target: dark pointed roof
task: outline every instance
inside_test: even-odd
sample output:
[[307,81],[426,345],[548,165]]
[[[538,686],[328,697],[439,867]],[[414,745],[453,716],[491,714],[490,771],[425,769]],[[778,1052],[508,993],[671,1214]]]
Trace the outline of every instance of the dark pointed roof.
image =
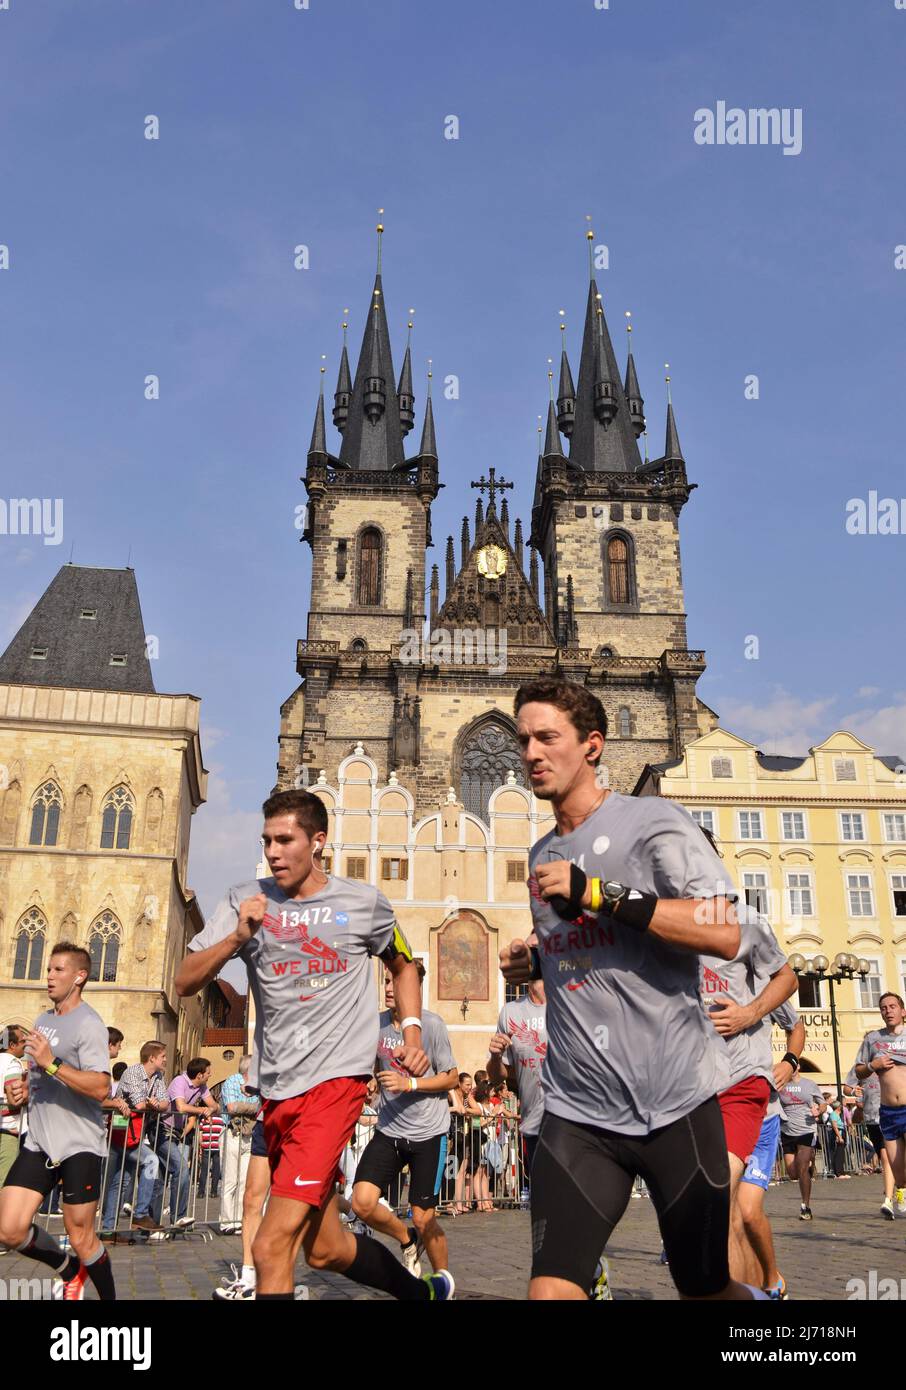
[[413,389],[410,347],[407,345],[402,368],[398,385],[398,395],[406,395],[413,396]]
[[[353,470],[372,470],[389,471],[402,466],[404,461],[403,440],[397,395],[393,389],[394,376],[391,347],[381,275],[377,274],[375,279],[350,401],[349,413],[339,457],[341,462]],[[381,376],[385,383],[385,407],[379,419],[373,425],[366,417],[364,411],[364,383],[371,376]]]
[[575,389],[566,351],[564,347],[561,353],[561,363],[558,398],[575,398]]
[[342,349],[336,390],[336,394],[345,393],[351,393],[352,387],[347,350],[345,342]]
[[543,454],[543,458],[559,455],[563,456],[554,402],[550,400],[548,410],[547,427]]
[[429,394],[426,403],[425,416],[420,448],[419,452],[421,456],[437,458],[437,451],[432,399]]
[[328,456],[326,440],[326,432],[323,389],[323,376],[322,379],[322,388],[319,394],[318,403],[316,410],[316,415],[309,452],[309,458],[313,455],[321,455]]
[[672,403],[668,403],[666,437],[664,461],[685,462],[680,445]]
[[[0,682],[155,694],[134,571],[79,566],[64,564],[0,658]],[[126,656],[125,664],[111,664],[112,656]],[[47,650],[46,658],[34,658],[31,652]],[[96,614],[94,618],[80,616],[83,612]]]
[[624,393],[627,398],[636,397],[641,400],[642,396],[640,388],[633,355],[630,350],[628,358]]
[[[622,387],[622,381],[604,314],[598,315],[599,302],[596,281],[592,278],[590,282],[581,354],[574,426],[570,442],[569,460],[589,472],[633,472],[642,464],[629,411]],[[607,428],[596,418],[594,407],[594,392],[599,357],[604,373],[613,384],[618,412]]]

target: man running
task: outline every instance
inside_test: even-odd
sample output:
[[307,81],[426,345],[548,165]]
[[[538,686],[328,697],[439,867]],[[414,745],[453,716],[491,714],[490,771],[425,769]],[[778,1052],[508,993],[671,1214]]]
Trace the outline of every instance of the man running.
[[684,809],[656,797],[632,798],[601,788],[596,773],[608,726],[600,701],[584,687],[554,678],[542,678],[518,689],[515,702],[519,743],[534,795],[551,803],[557,825],[531,851],[529,888],[537,950],[531,958],[525,942],[516,939],[500,953],[506,979],[516,984],[540,973],[545,984],[549,1045],[542,1072],[546,1108],[532,1168],[533,1260],[529,1299],[586,1299],[599,1255],[626,1208],[637,1174],[645,1179],[654,1201],[674,1281],[682,1298],[742,1300],[766,1295],[730,1280],[728,1263],[729,1167],[717,1092],[720,1080],[718,1047],[699,1003],[699,953],[733,960],[741,938],[722,863]]
[[782,1108],[781,1127],[781,1144],[788,1177],[798,1179],[801,1194],[800,1221],[810,1221],[814,1218],[810,1205],[812,1185],[812,1165],[817,1143],[817,1121],[827,1108],[823,1093],[815,1083],[800,1076],[788,1082],[778,1093]]
[[747,1242],[759,1269],[747,1262],[747,1282],[758,1280],[772,1301],[784,1301],[788,1297],[786,1283],[778,1268],[770,1222],[765,1212],[764,1204],[778,1152],[782,1107],[777,1093],[799,1070],[799,1061],[805,1040],[805,1028],[793,1006],[788,1001],[772,1012],[763,1027],[762,1040],[768,1066],[772,1061],[771,1032],[769,1023],[774,1023],[786,1033],[787,1050],[780,1062],[772,1066],[772,1094],[757,1140],[739,1184],[737,1202]]
[[740,923],[740,947],[734,959],[728,962],[709,955],[702,955],[702,1003],[708,1018],[726,1046],[727,1083],[718,1096],[724,1125],[731,1179],[730,1270],[733,1279],[744,1281],[758,1280],[758,1272],[748,1251],[737,1194],[747,1164],[756,1147],[772,1092],[773,1072],[770,1045],[770,1027],[764,1024],[765,1016],[781,1006],[797,989],[797,979],[766,920],[752,908],[740,906],[737,913]]
[[11,1025],[0,1032],[0,1189],[4,1184],[8,1173],[19,1152],[20,1140],[20,1126],[25,1107],[21,1105],[14,1105],[9,1101],[6,1089],[8,1083],[20,1080],[28,1063],[24,1057],[28,1030],[21,1026]]
[[505,1005],[499,1015],[496,1033],[489,1044],[488,1076],[493,1086],[505,1081],[516,1090],[520,1108],[520,1133],[524,1144],[526,1178],[530,1177],[532,1162],[544,1112],[544,1100],[541,1083],[541,1069],[547,1050],[546,1007],[543,980],[530,980],[526,995],[520,999]]
[[902,997],[892,992],[881,995],[878,1005],[886,1027],[867,1034],[860,1047],[855,1064],[856,1075],[861,1079],[877,1073],[880,1083],[879,1123],[899,1200],[900,1190],[906,1188],[906,1011]]
[[[69,1302],[83,1299],[86,1279],[91,1278],[101,1300],[115,1300],[114,1280],[108,1253],[95,1234],[95,1220],[101,1184],[105,1136],[102,1102],[108,1096],[110,1084],[107,1029],[96,1012],[82,1000],[82,990],[92,968],[88,952],[71,942],[54,945],[49,958],[47,992],[54,1007],[40,1015],[27,1039],[28,1075],[13,1080],[7,1088],[12,1105],[28,1102],[28,1131],[0,1194],[0,1243],[50,1268],[62,1282],[63,1296]],[[53,1237],[35,1224],[34,1217],[59,1182],[62,1188],[62,1215],[72,1251],[66,1255]]]
[[[447,1137],[450,1123],[447,1093],[457,1082],[458,1074],[446,1025],[438,1015],[422,1008],[422,1046],[429,1060],[428,1070],[420,1077],[410,1076],[396,1059],[403,1044],[399,1011],[395,1001],[393,975],[386,969],[384,978],[386,1011],[380,1015],[380,1039],[376,1063],[379,1088],[377,1126],[357,1163],[351,1206],[357,1217],[378,1232],[400,1242],[404,1265],[416,1277],[421,1273],[419,1254],[423,1247],[435,1272],[449,1275],[447,1238],[435,1214],[447,1157]],[[379,1201],[408,1165],[409,1171],[409,1201],[414,1227],[407,1229],[390,1207]],[[424,965],[416,960],[420,983],[424,981]]]
[[380,956],[394,978],[403,1042],[395,1059],[413,1079],[425,1076],[429,1063],[421,1045],[420,986],[410,950],[383,895],[366,883],[326,875],[318,865],[330,824],[325,804],[314,794],[295,789],[274,794],[264,804],[263,846],[272,877],[235,886],[191,945],[177,973],[176,988],[181,996],[197,993],[237,954],[245,962],[256,1003],[256,1034],[251,1082],[264,1098],[264,1128],[271,1170],[271,1195],[252,1250],[257,1274],[256,1299],[293,1299],[293,1270],[300,1245],[311,1268],[335,1270],[355,1281],[412,1301],[446,1300],[453,1296],[452,1280],[440,1273],[416,1280],[381,1242],[343,1229],[335,1189],[339,1160],[359,1117],[380,1037],[371,958]]
[[860,1098],[852,1097],[858,1106],[868,1139],[880,1166],[883,1184],[884,1197],[880,1209],[880,1214],[885,1220],[894,1221],[897,1214],[906,1215],[906,1189],[896,1189],[892,1172],[879,1122],[881,1098],[879,1075],[874,1072],[859,1082],[854,1065],[847,1076],[844,1086],[844,1093],[852,1092],[855,1087],[859,1086]]

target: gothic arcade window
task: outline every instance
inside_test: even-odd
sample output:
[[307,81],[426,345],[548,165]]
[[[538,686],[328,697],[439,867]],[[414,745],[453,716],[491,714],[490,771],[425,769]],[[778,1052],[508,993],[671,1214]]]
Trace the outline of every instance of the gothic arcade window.
[[62,802],[60,789],[54,782],[50,781],[40,787],[33,803],[29,842],[33,846],[56,846]]
[[111,791],[106,799],[103,810],[100,845],[101,849],[129,849],[133,816],[133,803],[131,795],[126,787],[121,785]]
[[507,772],[514,771],[517,784],[525,786],[526,782],[518,745],[514,732],[507,727],[494,721],[489,721],[482,724],[470,734],[462,749],[460,764],[460,797],[466,809],[487,822],[489,801],[492,793],[507,781]]
[[632,728],[631,727],[631,716],[629,708],[624,706],[619,709],[619,734],[620,738],[627,738],[631,737]]
[[23,915],[17,927],[15,937],[15,952],[13,970],[13,978],[23,980],[36,980],[41,977],[47,926],[46,920],[37,908],[32,908]]
[[96,920],[89,931],[88,948],[91,964],[89,977],[90,981],[112,982],[116,980],[119,949],[122,938],[121,927],[115,916],[109,912],[104,912]]
[[379,531],[375,528],[368,528],[362,533],[359,543],[359,555],[357,593],[357,605],[362,606],[375,606],[381,602],[381,583],[382,539]]
[[623,536],[614,536],[608,541],[606,551],[608,600],[612,604],[629,604],[632,600],[629,544]]

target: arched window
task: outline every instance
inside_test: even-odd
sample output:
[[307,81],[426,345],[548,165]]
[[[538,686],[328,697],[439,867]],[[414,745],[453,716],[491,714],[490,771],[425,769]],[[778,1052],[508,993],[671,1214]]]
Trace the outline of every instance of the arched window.
[[350,652],[357,654],[364,654],[367,650],[367,644],[365,640],[361,638],[355,638],[350,644]]
[[380,532],[371,526],[362,533],[359,543],[359,561],[358,565],[357,602],[359,606],[377,606],[381,601],[382,538]]
[[619,535],[611,537],[607,544],[608,597],[611,604],[627,604],[631,602],[630,562],[629,545],[625,538]]
[[620,707],[619,714],[619,734],[620,738],[627,738],[631,737],[631,715],[628,707]]
[[50,781],[42,785],[36,795],[32,805],[32,815],[29,841],[30,845],[56,846],[57,842],[60,816],[62,807],[62,797],[60,789],[54,782]]
[[482,723],[468,737],[463,745],[460,760],[460,797],[466,809],[487,822],[489,800],[492,793],[507,781],[508,772],[513,771],[518,785],[527,785],[517,740],[514,732],[502,723],[493,720]]
[[36,980],[41,977],[47,926],[46,920],[37,908],[31,908],[20,920],[15,933],[15,953],[12,978],[22,980]]
[[104,912],[96,920],[89,931],[88,942],[88,950],[91,960],[90,981],[112,982],[116,980],[119,949],[122,941],[122,930],[115,916],[109,912]]
[[129,849],[134,807],[131,795],[126,787],[121,785],[111,791],[106,798],[103,809],[100,847],[104,849]]

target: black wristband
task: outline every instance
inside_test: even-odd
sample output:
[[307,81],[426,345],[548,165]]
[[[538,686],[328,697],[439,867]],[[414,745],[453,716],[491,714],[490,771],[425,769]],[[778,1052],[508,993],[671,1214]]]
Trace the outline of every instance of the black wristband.
[[641,892],[637,890],[630,890],[617,902],[611,905],[605,898],[600,911],[622,924],[641,933],[647,931],[658,902],[656,895]]
[[538,980],[542,979],[542,970],[540,954],[536,947],[530,947],[530,955],[532,970],[529,978],[532,980]]
[[546,900],[560,918],[570,921],[576,921],[583,911],[582,898],[587,888],[587,876],[576,864],[570,863],[570,894],[568,898],[558,895]]
[[800,1069],[800,1060],[792,1052],[787,1051],[782,1058],[782,1062],[788,1063],[793,1068],[794,1073]]

